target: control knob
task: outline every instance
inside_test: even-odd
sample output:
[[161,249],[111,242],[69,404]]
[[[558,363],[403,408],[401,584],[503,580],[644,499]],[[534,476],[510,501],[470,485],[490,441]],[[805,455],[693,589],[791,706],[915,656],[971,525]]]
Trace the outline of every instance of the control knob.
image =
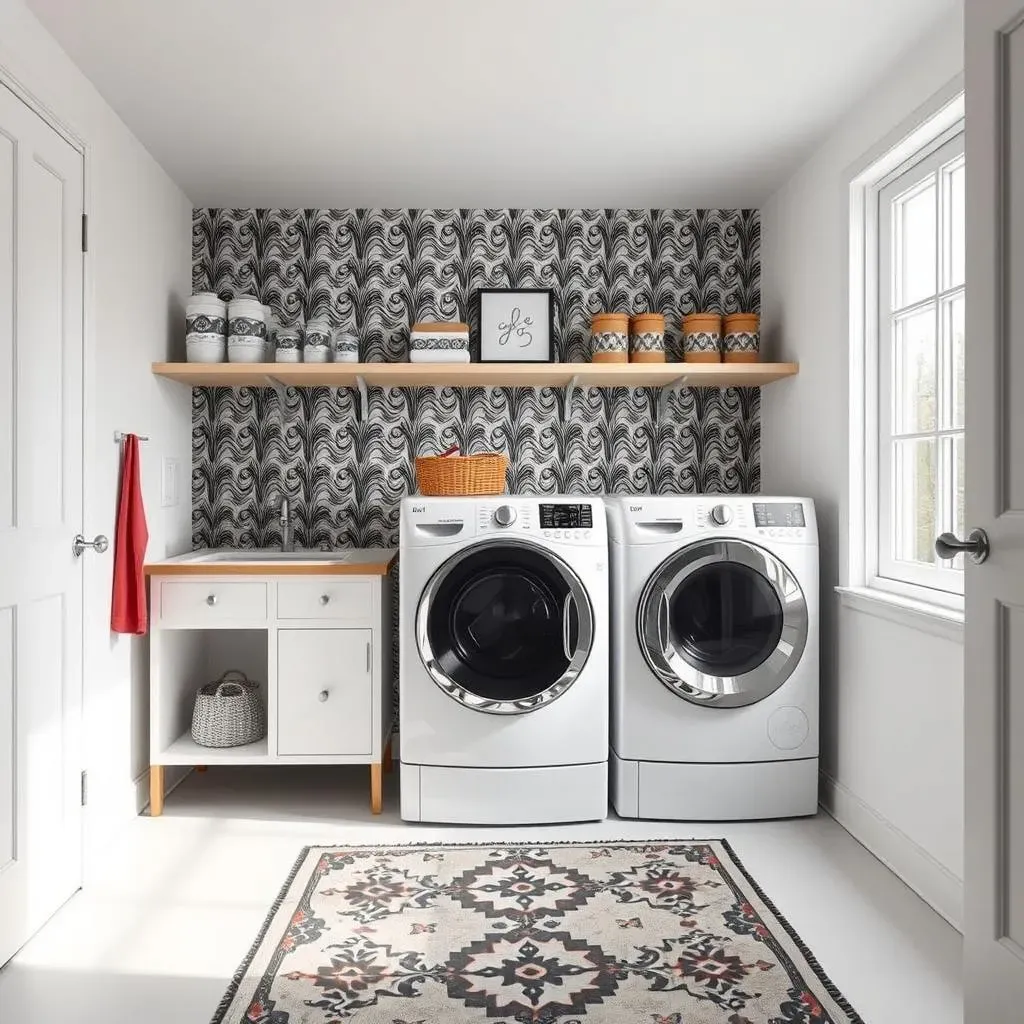
[[515,509],[508,505],[504,505],[497,508],[494,513],[494,520],[496,524],[502,527],[509,527],[515,522],[517,517]]
[[732,520],[732,510],[726,505],[715,505],[711,510],[710,517],[713,523],[718,526],[725,526]]

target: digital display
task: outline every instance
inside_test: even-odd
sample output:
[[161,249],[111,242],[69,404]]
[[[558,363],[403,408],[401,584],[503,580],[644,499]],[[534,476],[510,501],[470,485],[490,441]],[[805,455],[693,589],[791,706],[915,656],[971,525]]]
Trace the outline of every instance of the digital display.
[[759,527],[770,527],[797,528],[806,526],[803,507],[800,503],[761,503],[755,502],[753,505],[755,525]]
[[588,504],[540,504],[540,523],[541,529],[588,529],[593,527],[593,514],[592,507]]

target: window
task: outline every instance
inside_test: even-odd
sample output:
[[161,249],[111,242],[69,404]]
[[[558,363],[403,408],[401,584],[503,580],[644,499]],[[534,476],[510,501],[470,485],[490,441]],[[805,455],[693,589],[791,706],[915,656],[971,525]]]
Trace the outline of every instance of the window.
[[866,506],[868,521],[867,574],[870,582],[887,589],[920,588],[947,594],[963,594],[963,555],[952,561],[940,561],[934,553],[935,538],[945,530],[964,536],[965,174],[963,131],[960,124],[884,178],[872,191],[877,198],[877,274],[875,292],[877,302],[876,375],[869,372],[865,382],[869,425],[866,440]]

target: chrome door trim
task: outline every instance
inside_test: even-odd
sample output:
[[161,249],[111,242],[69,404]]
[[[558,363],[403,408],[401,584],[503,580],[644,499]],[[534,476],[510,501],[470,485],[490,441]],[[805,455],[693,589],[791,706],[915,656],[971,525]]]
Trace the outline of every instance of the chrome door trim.
[[[575,682],[587,661],[594,642],[594,616],[589,596],[579,578],[566,562],[549,550],[530,541],[503,537],[472,543],[444,561],[432,575],[420,596],[416,614],[415,626],[417,647],[422,663],[436,685],[452,699],[470,709],[496,715],[513,715],[531,712],[551,703],[566,692]],[[428,622],[433,600],[439,588],[451,571],[468,558],[483,549],[496,547],[525,549],[545,558],[557,571],[569,588],[568,600],[575,602],[579,624],[576,648],[564,673],[545,690],[531,697],[513,701],[490,700],[470,692],[446,675],[437,661],[429,641]]]
[[[646,582],[638,605],[637,630],[641,652],[656,677],[671,691],[690,702],[717,707],[741,707],[758,702],[777,690],[795,670],[806,645],[808,630],[808,614],[806,600],[798,581],[786,565],[771,552],[750,542],[732,539],[700,540],[676,552],[659,565]],[[680,585],[696,571],[709,565],[726,562],[744,565],[761,574],[772,587],[782,607],[783,625],[777,646],[761,664],[748,672],[733,676],[709,675],[691,664],[675,646],[661,626],[662,608],[668,606]]]

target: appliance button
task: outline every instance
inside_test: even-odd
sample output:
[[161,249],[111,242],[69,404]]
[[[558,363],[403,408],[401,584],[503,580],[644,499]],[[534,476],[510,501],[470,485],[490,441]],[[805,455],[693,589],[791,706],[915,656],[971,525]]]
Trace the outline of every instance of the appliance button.
[[732,511],[727,505],[721,504],[713,507],[710,514],[713,523],[718,526],[725,526],[732,520]]
[[494,520],[499,526],[508,527],[515,523],[517,517],[515,509],[508,505],[498,506],[494,513]]
[[542,535],[546,538],[550,539],[552,535],[550,530],[544,530]]

